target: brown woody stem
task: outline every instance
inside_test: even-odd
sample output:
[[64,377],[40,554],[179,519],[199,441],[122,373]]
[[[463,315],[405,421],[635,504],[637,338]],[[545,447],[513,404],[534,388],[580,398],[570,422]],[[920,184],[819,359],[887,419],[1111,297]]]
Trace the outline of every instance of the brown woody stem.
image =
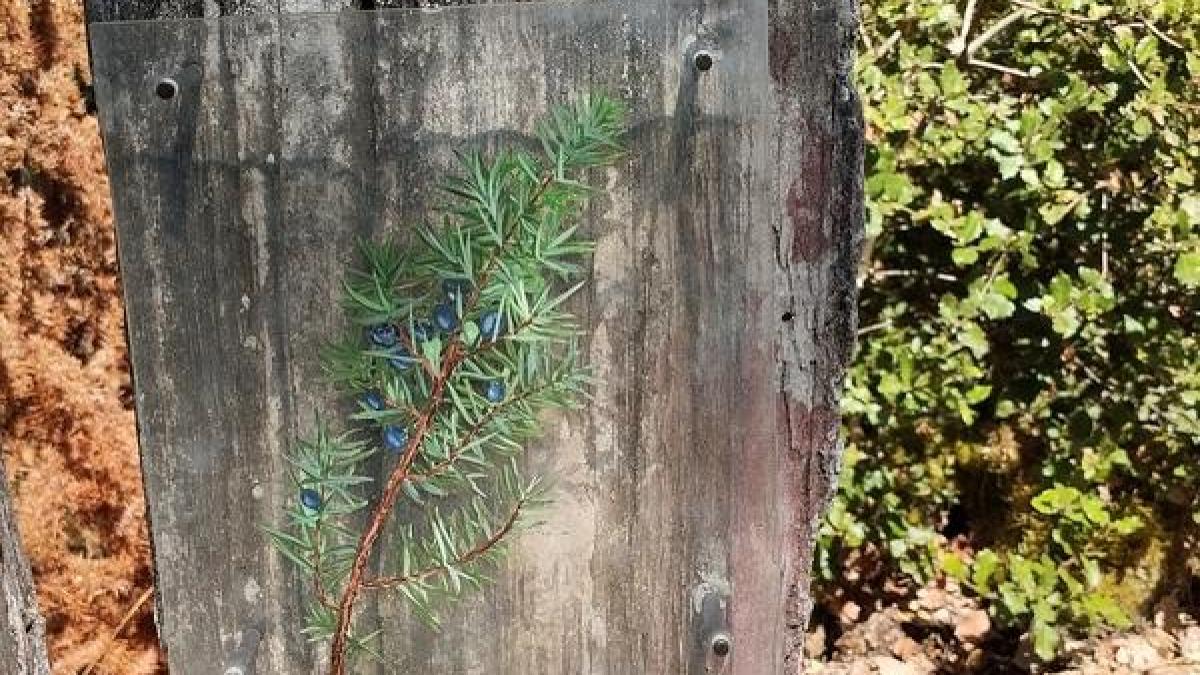
[[428,432],[430,423],[442,400],[447,383],[465,356],[461,343],[455,340],[448,347],[441,373],[434,381],[428,403],[414,424],[413,433],[396,467],[392,470],[381,497],[359,542],[355,559],[338,608],[338,618],[331,649],[331,675],[344,675],[346,671],[348,641],[355,603],[363,585],[366,568],[375,545],[409,475],[411,467]]
[[[468,564],[484,555],[502,541],[514,528],[524,506],[524,501],[518,501],[511,510],[504,523],[485,539],[457,557],[452,564],[459,566]],[[364,582],[363,588],[374,589],[386,589],[421,580],[445,571],[445,565],[439,565],[426,568],[409,574],[386,577],[382,577]]]
[[[442,401],[447,383],[466,356],[464,344],[456,338],[451,341],[444,354],[441,372],[434,378],[428,402],[413,424],[413,431],[399,461],[390,474],[379,502],[372,513],[367,527],[360,538],[353,564],[338,606],[337,622],[331,646],[330,675],[346,675],[348,643],[356,601],[366,582],[366,569],[375,546],[407,480],[434,417]],[[464,317],[477,301],[481,291],[486,285],[502,254],[516,239],[521,226],[521,222],[515,222],[483,268],[468,301],[464,303],[463,312]],[[534,209],[553,180],[553,175],[545,175],[530,198],[527,209]]]

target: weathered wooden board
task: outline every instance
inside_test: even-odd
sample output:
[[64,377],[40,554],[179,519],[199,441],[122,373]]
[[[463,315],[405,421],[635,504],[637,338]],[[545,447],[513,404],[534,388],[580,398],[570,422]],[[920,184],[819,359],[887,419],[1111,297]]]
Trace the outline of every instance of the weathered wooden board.
[[[282,455],[290,442],[339,405],[319,375],[317,348],[343,326],[335,300],[356,237],[405,227],[429,212],[433,184],[459,148],[527,141],[532,121],[551,104],[595,88],[624,97],[634,114],[629,160],[606,176],[608,190],[588,214],[598,246],[586,295],[576,305],[589,324],[588,358],[602,380],[587,411],[560,419],[529,460],[556,478],[557,503],[546,526],[524,537],[494,587],[456,608],[440,635],[409,622],[398,601],[368,609],[387,624],[383,663],[363,665],[362,673],[647,674],[716,672],[755,675],[797,672],[813,524],[833,479],[837,394],[853,328],[853,277],[859,228],[861,153],[856,101],[845,79],[852,12],[843,0],[783,3],[656,1],[575,5],[522,5],[92,24],[91,33],[97,92],[114,192],[159,593],[156,613],[172,672],[302,673],[319,671],[321,654],[298,636],[303,588],[256,527],[274,521],[289,498]],[[721,659],[710,648],[711,635],[725,628],[733,632],[733,652]],[[700,49],[715,56],[711,71],[694,67]],[[155,93],[164,77],[178,86],[169,100]]]
[[367,10],[396,8],[423,9],[510,2],[528,2],[536,0],[85,0],[88,23],[164,19],[201,18],[218,16],[251,15],[263,13],[284,13],[327,12],[355,9]]
[[23,554],[7,490],[7,480],[2,461],[0,461],[0,675],[49,675],[50,671],[46,650],[44,622],[38,610],[33,582],[28,563]]

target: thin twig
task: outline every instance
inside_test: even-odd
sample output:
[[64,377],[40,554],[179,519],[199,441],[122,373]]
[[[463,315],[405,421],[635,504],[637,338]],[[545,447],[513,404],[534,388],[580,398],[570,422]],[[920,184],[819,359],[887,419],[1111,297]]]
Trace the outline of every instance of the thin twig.
[[869,35],[870,31],[867,29],[860,12],[860,16],[858,28],[858,39],[860,39],[868,52],[874,52],[874,46]]
[[501,526],[496,531],[464,553],[460,555],[449,565],[439,565],[426,568],[410,574],[376,578],[363,583],[363,589],[388,589],[422,580],[429,577],[445,571],[448,566],[459,567],[469,564],[491,550],[513,530],[525,505],[525,500],[518,500]]
[[452,450],[448,452],[445,458],[421,472],[411,474],[410,479],[414,481],[422,481],[431,479],[441,475],[454,465],[483,429],[503,411],[532,396],[556,385],[558,382],[552,382],[522,392],[518,395],[502,402],[491,409],[474,424],[458,441]]
[[977,66],[1022,78],[1029,78],[1034,77],[1032,73],[1018,69],[977,58],[973,58],[969,60],[969,65]]
[[1076,360],[1082,370],[1087,378],[1097,385],[1103,388],[1105,387],[1105,383],[1103,379],[1093,371],[1091,367],[1081,359],[1077,357]]
[[402,333],[405,344],[404,346],[410,357],[418,358],[424,371],[431,377],[436,377],[436,372],[430,360],[422,353],[418,350],[413,337],[408,330],[403,330]]
[[[921,276],[926,272],[915,270],[897,270],[881,269],[871,271],[868,276],[875,280],[880,280],[895,277],[907,278]],[[935,273],[933,277],[941,281],[956,282],[959,280],[956,276],[945,273]]]
[[95,668],[107,653],[109,647],[121,634],[149,599],[153,596],[154,586],[150,586],[142,593],[118,623],[113,631],[103,643],[98,655],[81,671],[81,675],[91,675]]
[[1104,280],[1109,280],[1109,243],[1106,231],[1102,234],[1101,253],[1101,275]]
[[969,57],[972,56],[997,35],[1002,32],[1014,23],[1032,15],[1032,10],[1023,9],[1012,13],[995,22],[985,31],[981,34],[966,47],[966,53]]
[[1094,18],[1052,9],[1027,0],[1011,0],[1013,5],[1041,14],[1052,15],[1078,22],[1087,23],[1103,23],[1104,18]]
[[382,532],[384,525],[393,509],[430,426],[431,421],[442,401],[446,383],[464,357],[460,342],[454,340],[447,348],[448,353],[440,376],[434,381],[429,401],[422,413],[414,423],[413,433],[400,460],[392,471],[382,495],[358,544],[356,555],[339,604],[336,628],[331,646],[331,675],[345,675],[347,662],[347,651],[350,627],[356,602],[363,583],[367,565],[375,544]]
[[886,320],[859,329],[857,333],[860,337],[871,333],[891,327],[893,324],[893,320]]
[[968,0],[967,4],[964,10],[962,21],[962,27],[959,33],[951,42],[946,45],[949,50],[957,56],[962,56],[967,49],[967,40],[971,29],[976,6],[978,0]]
[[320,563],[322,559],[320,551],[322,539],[321,534],[321,523],[322,515],[319,511],[313,527],[314,540],[313,543],[313,581],[314,591],[320,604],[327,608],[332,609],[333,607],[330,597],[325,588],[322,580]]
[[1147,20],[1143,20],[1141,24],[1163,41],[1177,49],[1184,50],[1184,46],[1160,29],[1153,23]]
[[892,50],[902,37],[901,31],[894,31],[883,43],[879,48],[876,54],[877,57],[883,59]]

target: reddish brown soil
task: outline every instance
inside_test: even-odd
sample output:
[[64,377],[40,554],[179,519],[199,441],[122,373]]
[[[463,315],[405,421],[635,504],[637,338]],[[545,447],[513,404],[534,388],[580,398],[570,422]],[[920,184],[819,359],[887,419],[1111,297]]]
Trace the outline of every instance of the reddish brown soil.
[[108,186],[96,120],[86,109],[83,91],[90,76],[79,0],[0,0],[0,434],[22,535],[38,585],[40,607],[47,620],[55,674],[90,672],[132,675],[162,671],[149,602],[132,611],[152,582],[138,460]]

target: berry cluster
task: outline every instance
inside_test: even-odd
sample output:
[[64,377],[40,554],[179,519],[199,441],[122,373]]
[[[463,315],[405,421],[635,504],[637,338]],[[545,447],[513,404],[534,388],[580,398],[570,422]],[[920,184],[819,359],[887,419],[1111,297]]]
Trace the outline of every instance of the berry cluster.
[[[402,340],[403,332],[390,322],[377,324],[367,330],[367,343],[372,350],[380,352],[392,368],[404,372],[420,361],[412,352],[417,345],[428,341],[441,334],[454,334],[460,327],[460,309],[473,288],[472,281],[464,278],[447,278],[440,283],[445,299],[435,306],[430,319],[418,319],[413,321],[408,340]],[[494,342],[505,335],[507,324],[500,310],[490,309],[481,313],[476,323],[478,330],[478,344]],[[395,456],[402,453],[407,445],[410,437],[408,428],[402,425],[388,424],[381,427],[380,440],[383,447]],[[479,394],[491,404],[498,404],[507,397],[507,386],[502,379],[492,379],[479,388]],[[372,390],[363,395],[360,402],[370,412],[383,412],[389,408],[388,402],[380,391]],[[303,488],[300,493],[302,506],[313,511],[320,510],[322,500],[318,492],[310,488]]]
[[[419,361],[412,351],[418,344],[426,342],[439,334],[452,334],[460,328],[460,311],[474,287],[471,280],[464,278],[448,278],[441,281],[441,289],[445,297],[434,309],[430,318],[413,321],[409,340],[402,343],[402,333],[393,323],[381,323],[370,328],[367,332],[368,346],[382,351],[390,365],[398,371],[405,371]],[[505,335],[507,325],[502,313],[494,308],[481,313],[477,322],[479,343],[494,342]],[[380,433],[383,447],[393,453],[401,453],[407,444],[409,435],[407,427],[386,424]],[[489,380],[480,390],[480,394],[491,404],[501,403],[507,395],[507,387],[503,380]],[[371,391],[363,396],[362,403],[369,411],[380,412],[387,408],[387,402],[379,392]]]

